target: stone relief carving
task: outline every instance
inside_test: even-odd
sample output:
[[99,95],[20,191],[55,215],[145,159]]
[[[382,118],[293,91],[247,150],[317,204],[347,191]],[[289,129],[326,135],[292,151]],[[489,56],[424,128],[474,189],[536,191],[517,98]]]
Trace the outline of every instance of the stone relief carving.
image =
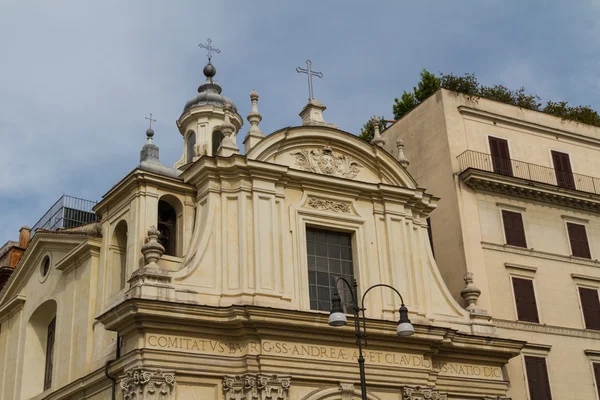
[[321,199],[314,197],[309,197],[307,204],[311,207],[320,210],[331,211],[339,213],[351,214],[351,208],[350,203],[341,201],[330,200],[326,199]]
[[350,156],[338,153],[334,151],[328,146],[324,146],[322,149],[302,150],[290,154],[295,156],[297,166],[304,170],[317,173],[351,179],[357,176],[362,166]]
[[448,400],[448,395],[440,392],[432,388],[423,388],[418,386],[416,387],[402,387],[402,400]]
[[173,394],[173,390],[175,378],[173,373],[166,373],[159,369],[151,371],[140,369],[133,369],[125,372],[125,376],[121,379],[120,385],[124,400],[143,400],[148,399],[169,400],[174,399]]
[[352,400],[352,399],[355,389],[354,385],[350,383],[340,383],[339,387],[340,389],[342,400]]
[[255,374],[246,374],[242,376],[225,376],[222,383],[225,400],[287,400],[288,396],[289,388],[291,384],[291,376],[286,376]]

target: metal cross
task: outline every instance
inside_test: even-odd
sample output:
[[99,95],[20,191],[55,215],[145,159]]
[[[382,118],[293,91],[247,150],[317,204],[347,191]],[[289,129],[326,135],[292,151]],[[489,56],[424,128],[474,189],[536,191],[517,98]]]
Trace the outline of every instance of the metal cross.
[[323,75],[321,72],[316,72],[312,71],[311,66],[312,68],[312,63],[310,59],[309,58],[306,62],[307,67],[306,69],[299,67],[295,68],[298,73],[302,73],[307,74],[308,78],[309,96],[309,101],[313,99],[314,99],[313,94],[312,76],[315,76],[322,79]]
[[149,117],[145,117],[145,119],[149,120],[149,129],[151,129],[151,126],[152,122],[157,122],[157,120],[153,119],[152,118],[152,112],[151,114],[150,112]]
[[199,47],[204,49],[207,51],[209,63],[211,62],[211,60],[213,52],[219,55],[220,51],[219,49],[212,46],[212,41],[209,37],[207,40],[207,44],[200,44],[198,45]]

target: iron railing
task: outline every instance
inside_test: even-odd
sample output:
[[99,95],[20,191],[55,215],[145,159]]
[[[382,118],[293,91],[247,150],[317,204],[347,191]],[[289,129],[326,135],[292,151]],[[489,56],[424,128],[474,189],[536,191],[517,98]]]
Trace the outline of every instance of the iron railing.
[[504,158],[485,153],[468,150],[457,156],[460,167],[460,172],[470,169],[474,169],[491,172],[498,174],[527,180],[585,192],[589,193],[600,194],[600,178],[593,177],[555,169],[512,159]]
[[40,219],[33,227],[32,230],[35,234],[35,230],[39,228],[50,230],[54,230],[60,228],[71,228],[83,225],[97,221],[97,217],[93,209],[97,202],[65,195],[63,195],[58,200]]

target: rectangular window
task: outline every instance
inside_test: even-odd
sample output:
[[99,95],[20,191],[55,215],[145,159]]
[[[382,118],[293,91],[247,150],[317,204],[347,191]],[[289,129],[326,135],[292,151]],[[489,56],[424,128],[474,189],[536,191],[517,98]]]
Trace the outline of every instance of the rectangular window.
[[44,391],[50,388],[52,383],[53,363],[54,346],[55,338],[55,332],[56,318],[53,318],[48,327],[47,332],[46,355],[45,365],[44,386]]
[[599,398],[599,400],[600,400],[600,363],[593,363],[593,367],[596,385],[597,390]]
[[[344,277],[351,285],[354,278],[353,269],[351,235],[347,233],[318,229],[308,227],[307,232],[307,249],[310,301],[310,308],[314,310],[331,311],[331,298],[335,290],[335,282],[338,277]],[[350,309],[352,302],[351,294],[347,287],[339,285],[339,289],[343,287],[343,292],[339,293],[346,308]]]
[[529,386],[530,400],[551,400],[552,398],[551,394],[546,361],[544,357],[525,356],[525,360],[528,385]]
[[535,295],[532,280],[514,277],[512,277],[513,286],[517,311],[517,316],[519,321],[525,321],[539,323],[539,320]]
[[586,258],[591,259],[591,254],[587,236],[586,231],[585,225],[567,222],[567,227],[572,254],[574,256]]
[[585,322],[586,329],[600,330],[600,302],[598,293],[598,289],[593,289],[580,287],[579,290],[580,297],[582,310]]
[[492,159],[493,171],[496,173],[508,176],[513,176],[512,168],[507,140],[493,137],[489,136],[489,143]]
[[527,247],[522,216],[521,213],[506,210],[502,210],[502,214],[505,233],[506,241],[507,244],[510,245],[522,247]]
[[569,156],[568,154],[556,151],[551,151],[557,182],[558,186],[571,189],[575,189],[575,185],[570,162]]

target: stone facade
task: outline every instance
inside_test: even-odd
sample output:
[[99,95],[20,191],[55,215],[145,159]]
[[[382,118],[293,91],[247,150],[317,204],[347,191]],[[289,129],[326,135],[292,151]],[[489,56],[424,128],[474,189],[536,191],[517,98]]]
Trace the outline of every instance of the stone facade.
[[[312,309],[307,250],[307,227],[350,233],[354,276],[363,292],[373,284],[386,283],[401,291],[416,331],[412,337],[395,336],[400,301],[391,291],[373,290],[365,300],[369,345],[365,350],[369,400],[444,399],[484,399],[506,396],[508,384],[504,369],[509,360],[519,355],[524,341],[503,338],[485,312],[474,313],[458,304],[444,283],[429,246],[426,218],[436,207],[437,198],[425,192],[392,154],[323,122],[323,106],[314,100],[303,109],[301,126],[282,129],[262,138],[254,128],[245,156],[228,147],[227,157],[190,150],[185,133],[205,123],[198,143],[209,143],[206,133],[229,120],[225,132],[233,138],[241,126],[232,105],[205,104],[202,95],[186,109],[178,124],[184,136],[184,157],[178,163],[180,174],[160,168],[137,168],[118,182],[95,208],[101,222],[99,228],[37,233],[17,270],[0,295],[0,353],[4,362],[0,367],[0,399],[111,399],[117,399],[354,400],[361,398],[354,329],[329,327],[328,312]],[[49,383],[46,338],[53,319],[56,324]],[[47,274],[40,273],[40,263],[48,256],[51,266]],[[259,121],[254,113],[251,122],[256,129]],[[162,229],[173,234],[167,243]]]
[[[384,132],[385,148],[392,153],[394,141],[400,138],[405,146],[403,150],[410,163],[408,170],[421,185],[442,198],[438,207],[430,216],[435,257],[444,280],[457,301],[471,309],[470,297],[474,292],[465,288],[464,275],[471,274],[478,291],[477,306],[487,310],[500,336],[529,342],[521,356],[512,359],[506,368],[510,385],[509,395],[515,400],[529,400],[524,355],[545,357],[553,398],[598,399],[592,364],[598,362],[600,331],[585,328],[578,288],[600,288],[600,264],[597,259],[600,252],[600,186],[594,186],[600,179],[600,128],[568,121],[548,115],[483,99],[468,99],[456,93],[441,90]],[[518,321],[512,278],[533,280],[539,323]],[[508,245],[502,217],[503,209],[521,214],[525,233],[526,248]],[[573,257],[567,229],[568,222],[585,225],[591,258]],[[552,156],[553,151],[569,154],[573,180],[571,188],[560,182]],[[498,169],[491,154],[490,137],[508,141],[509,160],[504,164],[509,170]]]

